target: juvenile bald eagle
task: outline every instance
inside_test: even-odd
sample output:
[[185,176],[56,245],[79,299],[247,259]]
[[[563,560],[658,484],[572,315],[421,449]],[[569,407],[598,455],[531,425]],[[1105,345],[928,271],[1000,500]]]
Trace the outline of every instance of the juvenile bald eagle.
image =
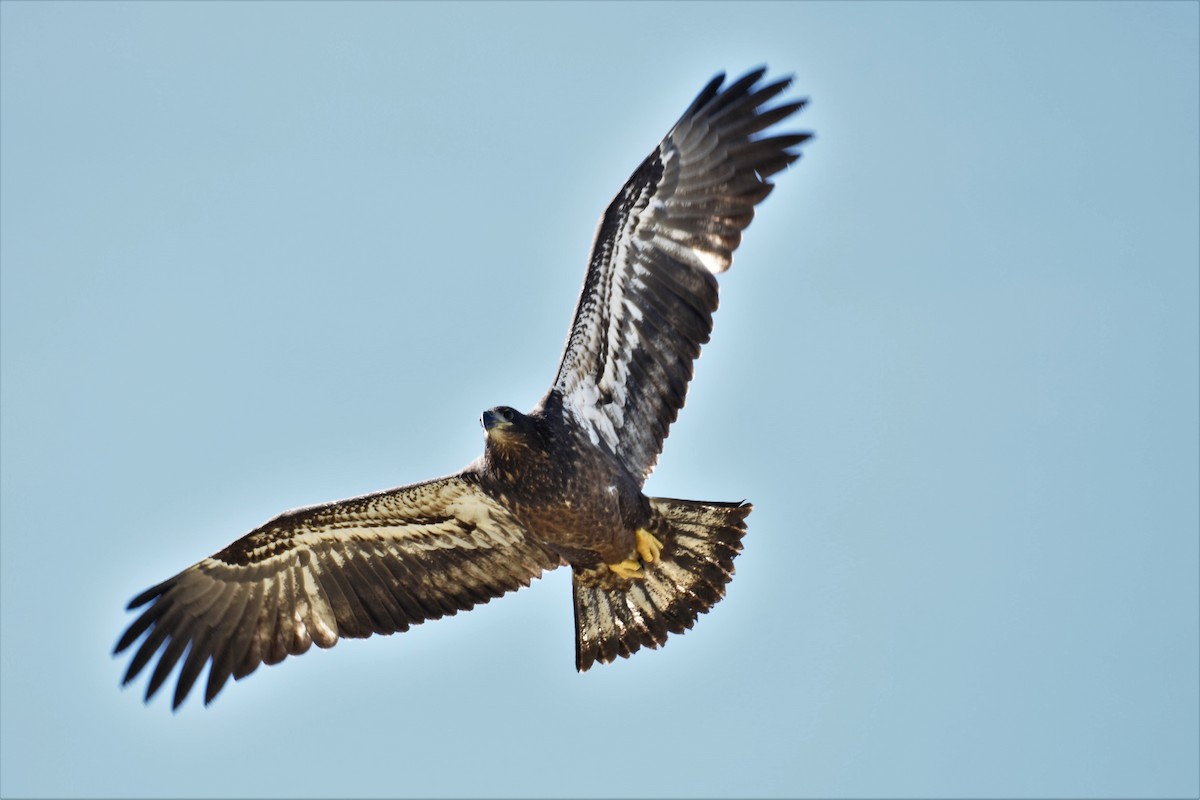
[[259,667],[345,638],[387,634],[464,610],[526,585],[544,571],[566,563],[573,571],[577,670],[665,643],[668,633],[681,633],[721,598],[732,573],[751,505],[648,498],[641,491],[683,402],[701,345],[708,340],[718,299],[717,274],[726,270],[756,207],[774,187],[768,179],[800,157],[796,148],[809,134],[759,135],[804,106],[803,101],[765,107],[790,85],[790,79],[759,85],[766,69],[758,69],[724,87],[724,74],[712,79],[615,197],[599,221],[584,285],[558,371],[548,394],[526,415],[504,405],[483,412],[484,454],[456,475],[365,496],[286,512],[130,601],[129,610],[146,606],[118,640],[116,654],[143,638],[123,678],[127,684],[161,651],[145,692],[148,702],[182,658],[173,704],[180,705],[209,661],[205,703],[212,701],[230,677],[241,679]]

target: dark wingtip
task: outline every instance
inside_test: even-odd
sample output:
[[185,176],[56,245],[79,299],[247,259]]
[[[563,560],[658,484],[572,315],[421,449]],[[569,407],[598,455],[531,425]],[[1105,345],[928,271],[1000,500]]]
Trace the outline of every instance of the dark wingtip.
[[168,580],[156,585],[150,588],[133,598],[126,607],[126,610],[132,611],[144,605],[164,593],[172,581]]
[[743,75],[728,85],[723,87],[710,99],[712,104],[709,112],[714,112],[718,109],[727,106],[739,98],[747,94],[765,73],[767,67],[763,66]]
[[139,626],[140,618],[126,628],[114,647],[112,654],[114,657],[119,655],[131,646],[140,636],[145,630]]
[[745,82],[747,86],[758,82],[766,73],[768,69],[768,64],[761,63],[746,72],[742,77],[738,79],[737,83]]
[[117,656],[123,652],[128,648],[149,628],[151,620],[147,616],[146,612],[141,616],[128,626],[119,639],[114,648],[112,655]]
[[726,76],[723,70],[713,77],[698,94],[680,119],[685,119],[713,100],[720,92]]

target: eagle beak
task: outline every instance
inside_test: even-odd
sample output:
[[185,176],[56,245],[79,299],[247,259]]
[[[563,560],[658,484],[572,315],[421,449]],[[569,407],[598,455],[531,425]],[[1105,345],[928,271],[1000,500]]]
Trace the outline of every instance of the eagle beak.
[[512,427],[512,422],[501,418],[490,410],[483,412],[481,422],[486,431],[491,431],[495,430],[502,431]]

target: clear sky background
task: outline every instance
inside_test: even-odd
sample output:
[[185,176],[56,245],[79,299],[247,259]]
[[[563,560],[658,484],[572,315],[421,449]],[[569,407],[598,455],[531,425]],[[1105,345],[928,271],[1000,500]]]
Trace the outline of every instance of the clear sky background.
[[[756,4],[14,3],[0,4],[0,265],[2,269],[2,705],[2,796],[1197,796],[1198,786],[1198,143],[1197,3]],[[813,99],[795,126],[817,134],[762,208],[723,283],[715,333],[648,493],[756,503],[729,596],[686,635],[618,664],[575,674],[569,575],[564,570],[490,605],[389,638],[343,642],[231,683],[212,706],[140,702],[146,680],[118,689],[127,660],[110,658],[130,598],[284,510],[452,473],[481,452],[480,411],[500,403],[530,408],[554,376],[596,220],[613,193],[713,74],[762,64],[797,75],[793,95]]]

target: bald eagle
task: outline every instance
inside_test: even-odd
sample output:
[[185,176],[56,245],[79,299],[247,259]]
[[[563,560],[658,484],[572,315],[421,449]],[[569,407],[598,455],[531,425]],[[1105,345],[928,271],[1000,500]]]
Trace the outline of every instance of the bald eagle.
[[143,609],[115,644],[119,654],[140,641],[122,681],[128,684],[158,655],[144,696],[148,702],[182,660],[172,705],[178,708],[208,664],[205,704],[211,702],[230,678],[242,679],[258,667],[351,637],[389,634],[487,602],[563,564],[572,569],[578,671],[663,644],[669,633],[682,633],[724,596],[746,527],[749,503],[700,502],[648,497],[641,491],[683,402],[701,346],[709,339],[718,298],[717,275],[727,268],[756,207],[774,188],[769,178],[795,161],[808,133],[765,135],[761,132],[803,108],[804,101],[767,106],[790,85],[790,77],[764,84],[762,67],[726,85],[723,73],[712,79],[616,195],[599,221],[581,294],[557,374],[545,397],[526,415],[503,405],[483,412],[484,454],[457,474],[422,483],[283,513],[217,552],[133,598],[128,610]]

